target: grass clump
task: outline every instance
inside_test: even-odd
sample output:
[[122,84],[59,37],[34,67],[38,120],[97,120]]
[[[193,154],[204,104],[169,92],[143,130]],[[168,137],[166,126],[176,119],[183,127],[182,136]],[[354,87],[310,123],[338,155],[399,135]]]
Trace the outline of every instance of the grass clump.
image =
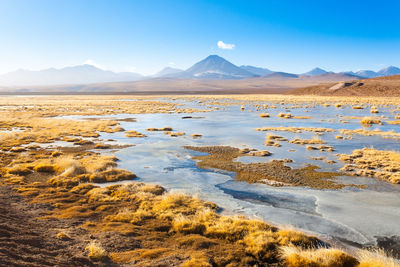
[[182,265],[182,267],[212,267],[212,266],[207,258],[203,257],[202,258],[198,258],[194,257],[189,260],[184,262]]
[[382,124],[382,121],[381,120],[369,117],[365,117],[359,122],[362,124],[367,125],[378,124]]
[[269,118],[270,117],[269,113],[263,113],[259,115],[259,117],[264,118]]
[[[342,169],[352,175],[361,176],[373,177],[381,179],[394,184],[400,184],[400,153],[393,151],[376,150],[372,148],[355,149],[350,155],[344,154],[340,155],[339,159],[347,163]],[[348,168],[351,166],[353,168]]]
[[278,117],[287,119],[292,118],[292,117],[291,113],[280,113],[276,116]]
[[353,106],[352,108],[356,110],[359,109],[365,109],[361,106]]
[[176,137],[185,135],[185,132],[171,132],[167,131],[163,133],[172,137]]
[[358,267],[400,267],[400,264],[396,262],[393,258],[388,256],[383,250],[378,250],[372,251],[366,250],[362,250],[358,252],[358,258],[360,263]]
[[131,131],[125,131],[125,136],[128,137],[147,137],[146,135],[141,133],[134,130],[129,130]]
[[88,253],[88,257],[92,260],[97,261],[107,261],[109,258],[109,256],[107,252],[102,248],[100,244],[99,244],[95,241],[93,241],[85,247],[85,249]]
[[167,127],[157,128],[147,128],[146,131],[173,131],[172,127],[168,127],[167,125]]
[[326,142],[322,140],[318,137],[315,137],[311,139],[301,139],[297,138],[291,141],[289,141],[289,143],[302,145],[309,144],[326,144]]
[[71,236],[67,234],[64,232],[59,232],[56,236],[57,238],[64,241],[71,240]]
[[280,255],[288,267],[328,267],[357,266],[358,262],[356,258],[340,250],[333,248],[306,249],[298,247],[290,246],[285,246],[280,249],[282,254]]

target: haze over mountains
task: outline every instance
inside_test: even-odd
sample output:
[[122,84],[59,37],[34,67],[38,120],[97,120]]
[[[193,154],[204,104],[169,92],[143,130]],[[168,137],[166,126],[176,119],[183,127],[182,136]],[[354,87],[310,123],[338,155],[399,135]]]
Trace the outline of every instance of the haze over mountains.
[[206,80],[225,80],[254,79],[276,80],[295,79],[311,77],[315,79],[319,78],[323,80],[352,80],[356,79],[380,77],[400,74],[400,69],[396,67],[392,66],[382,69],[377,72],[370,70],[362,70],[355,72],[350,71],[337,73],[327,71],[320,68],[315,68],[303,74],[297,74],[273,71],[269,69],[247,65],[237,66],[223,58],[216,55],[211,55],[196,63],[188,69],[184,70],[168,67],[151,76],[143,76],[139,74],[130,72],[114,72],[100,69],[91,65],[82,65],[58,69],[52,68],[39,71],[20,70],[0,75],[0,86],[39,86],[85,84],[94,84],[112,82],[128,82],[153,79],[183,79]]
[[130,72],[123,72],[117,73],[100,69],[94,66],[85,64],[77,66],[69,67],[58,69],[52,68],[39,71],[22,70],[22,69],[12,72],[0,75],[0,86],[39,86],[48,85],[71,84],[84,84],[106,82],[129,81],[133,81],[143,79],[143,76],[139,74]]

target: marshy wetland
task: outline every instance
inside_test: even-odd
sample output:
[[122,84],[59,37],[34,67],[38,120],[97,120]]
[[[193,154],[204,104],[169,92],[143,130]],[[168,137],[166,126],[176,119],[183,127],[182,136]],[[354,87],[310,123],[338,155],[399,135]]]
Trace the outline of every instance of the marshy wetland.
[[[174,96],[127,96],[0,96],[1,194],[4,211],[1,241],[9,247],[0,253],[0,262],[11,265],[33,262],[39,265],[71,264],[76,265],[197,266],[396,266],[395,260],[384,256],[384,252],[366,249],[383,249],[396,258],[400,258],[400,100],[393,98],[318,97],[269,95]],[[25,243],[20,251],[11,245]],[[5,255],[15,255],[22,255],[11,259]],[[13,239],[18,233],[21,238]]]

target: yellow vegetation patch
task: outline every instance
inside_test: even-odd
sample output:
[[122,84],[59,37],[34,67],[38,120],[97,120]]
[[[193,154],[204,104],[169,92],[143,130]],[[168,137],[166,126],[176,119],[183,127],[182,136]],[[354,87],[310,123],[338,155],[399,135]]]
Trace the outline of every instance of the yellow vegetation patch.
[[325,267],[356,266],[358,262],[356,258],[340,250],[332,248],[322,248],[314,250],[308,249],[302,249],[298,247],[291,246],[281,247],[282,257],[286,263],[290,267]]
[[354,106],[351,108],[356,109],[365,109],[361,106]]
[[358,267],[400,267],[400,264],[395,262],[396,261],[392,258],[387,256],[385,252],[382,250],[370,251],[366,250],[362,250],[358,252],[358,258],[360,262],[360,263]]
[[289,113],[280,113],[276,116],[278,117],[287,119],[292,118],[292,115]]
[[343,167],[342,170],[354,175],[361,176],[365,176],[378,178],[387,181],[391,183],[400,184],[400,153],[394,151],[390,151],[376,150],[372,148],[365,148],[363,149],[358,149],[353,151],[351,155],[342,154],[339,159],[349,164]]
[[128,137],[147,137],[146,135],[141,133],[134,130],[129,130],[131,131],[125,131],[125,136]]
[[108,259],[108,254],[101,246],[101,245],[94,241],[93,241],[85,247],[85,249],[88,253],[88,257],[93,260],[96,261],[104,261]]
[[64,240],[69,240],[71,239],[70,235],[69,235],[64,232],[60,232],[55,236],[59,239]]
[[286,131],[296,133],[302,133],[302,131],[313,132],[319,133],[328,132],[333,132],[336,130],[328,128],[323,128],[305,127],[264,127],[262,128],[257,128],[254,130],[259,131]]
[[147,128],[146,131],[173,131],[172,127],[170,127],[166,126],[168,127],[158,128]]
[[297,138],[293,140],[289,141],[289,143],[296,144],[304,145],[305,144],[325,144],[326,142],[322,140],[318,137],[315,137],[311,139],[299,139]]
[[183,132],[169,132],[167,131],[163,133],[172,137],[176,137],[185,135],[185,133]]
[[382,121],[378,119],[376,119],[369,117],[365,117],[359,122],[362,124],[382,124]]

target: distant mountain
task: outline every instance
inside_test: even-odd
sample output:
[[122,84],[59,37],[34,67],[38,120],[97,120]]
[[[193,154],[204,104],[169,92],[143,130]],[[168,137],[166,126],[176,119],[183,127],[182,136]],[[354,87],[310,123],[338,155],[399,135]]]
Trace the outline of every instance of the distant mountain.
[[298,78],[299,76],[300,75],[290,73],[282,72],[274,72],[270,74],[263,76],[266,78]]
[[323,73],[315,75],[310,78],[313,78],[323,80],[335,80],[333,81],[340,80],[345,81],[349,80],[353,80],[364,79],[364,77],[354,74],[347,72],[346,73],[342,72],[343,73],[325,72],[327,73]]
[[386,76],[399,75],[400,73],[400,68],[398,68],[393,66],[389,66],[389,67],[382,69],[381,70],[377,72],[378,76]]
[[362,77],[367,78],[371,78],[378,77],[379,75],[379,74],[371,70],[362,70],[358,71],[354,73],[352,73],[352,74]]
[[240,68],[256,75],[264,76],[265,75],[273,73],[274,72],[266,68],[257,67],[248,65],[241,65]]
[[246,70],[242,69],[221,57],[216,55],[211,55],[206,58],[202,60],[195,64],[184,72],[178,75],[179,78],[186,78],[209,79],[240,79],[252,77],[255,77],[256,75]]
[[328,73],[328,72],[320,68],[317,67],[305,73],[302,74],[305,75],[312,76],[321,74]]
[[153,75],[151,76],[154,77],[167,77],[175,75],[175,74],[183,72],[183,70],[175,68],[169,67],[165,67],[165,68]]
[[117,73],[100,69],[94,66],[85,64],[71,67],[67,67],[59,69],[52,68],[39,71],[19,70],[0,75],[0,85],[5,86],[26,86],[49,85],[74,84],[84,84],[95,83],[110,82],[133,81],[144,78],[140,74],[128,72],[123,72]]
[[169,67],[165,68],[153,75],[146,77],[136,73],[128,72],[115,72],[104,70],[88,64],[62,68],[61,69],[51,68],[39,71],[19,70],[0,75],[0,87],[19,87],[65,85],[99,84],[104,83],[127,82],[136,81],[144,79],[148,80],[157,79],[197,79],[212,80],[243,79],[257,77],[261,79],[269,79],[269,82],[274,79],[281,81],[287,80],[293,83],[295,78],[313,80],[335,81],[339,79],[344,80],[354,80],[362,78],[370,78],[400,75],[400,68],[391,66],[375,72],[371,70],[362,70],[355,72],[352,71],[336,73],[327,71],[317,67],[303,74],[296,74],[284,72],[274,72],[266,68],[257,67],[249,65],[243,65],[239,67],[217,55],[211,55],[196,63],[186,70]]

